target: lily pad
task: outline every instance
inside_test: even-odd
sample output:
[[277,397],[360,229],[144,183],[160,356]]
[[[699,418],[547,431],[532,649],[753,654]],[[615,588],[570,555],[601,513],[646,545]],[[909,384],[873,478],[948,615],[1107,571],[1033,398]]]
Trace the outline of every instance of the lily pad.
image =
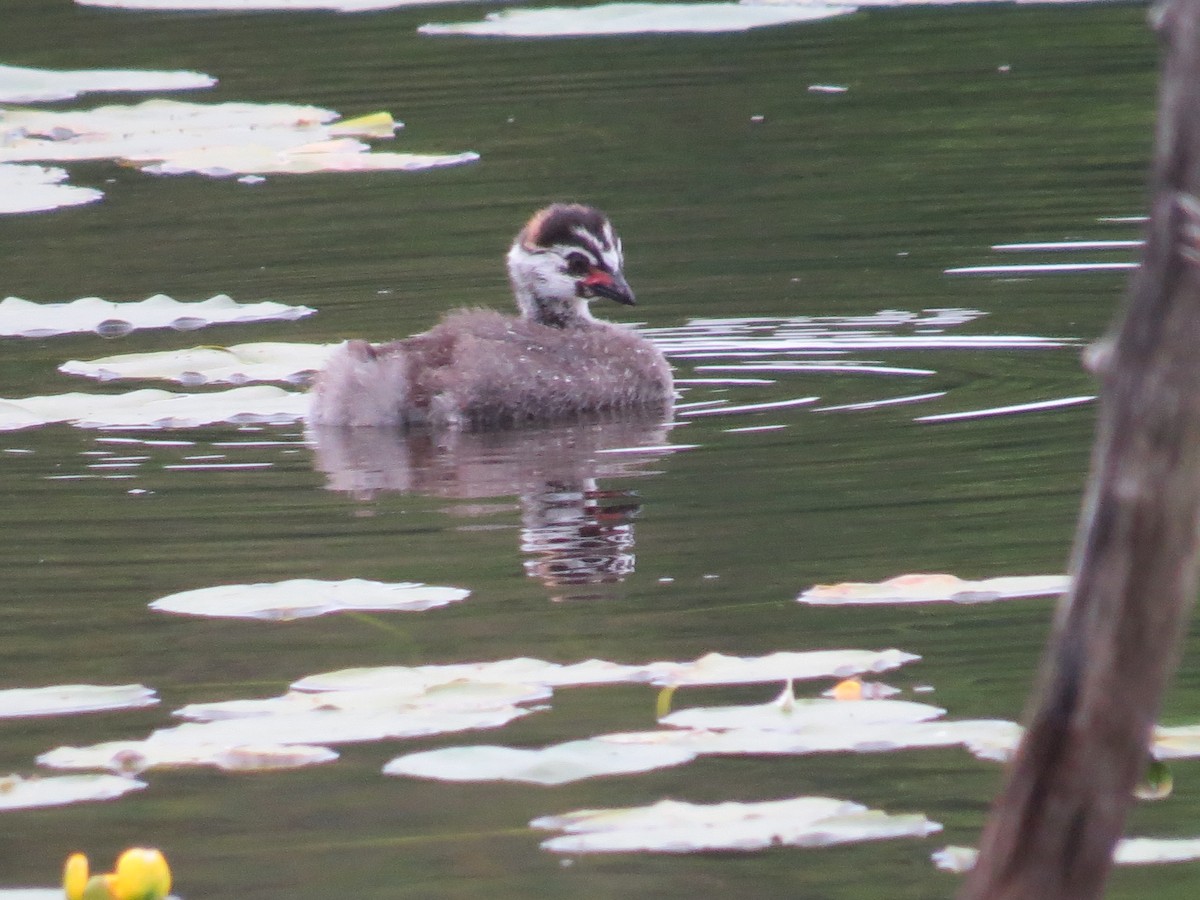
[[192,90],[213,87],[218,80],[203,73],[184,71],[118,70],[95,69],[77,70],[54,70],[6,65],[0,65],[0,103],[23,104],[71,99],[83,93]]
[[285,621],[347,611],[422,611],[443,606],[465,599],[471,592],[460,588],[432,586],[412,582],[386,583],[356,579],[341,581],[325,581],[306,579],[294,579],[281,582],[218,586],[176,593],[152,602],[150,608],[163,612],[188,615]]
[[114,799],[126,793],[146,787],[146,783],[129,778],[110,775],[90,775],[43,777],[34,776],[26,778],[16,775],[0,778],[0,811],[64,805],[78,802]]
[[67,422],[83,428],[180,428],[222,423],[290,423],[304,418],[308,398],[301,392],[291,392],[270,386],[248,386],[207,393],[185,394],[152,389],[146,389],[115,395],[72,393],[0,400],[0,431],[21,429],[58,422]]
[[678,765],[691,761],[696,755],[685,749],[666,746],[638,746],[591,740],[579,740],[533,750],[488,745],[446,748],[410,754],[393,759],[384,768],[384,773],[450,781],[510,781],[546,785],[559,785],[597,776],[639,773]]
[[847,801],[823,797],[799,797],[794,799],[749,803],[695,804],[664,800],[651,806],[624,809],[586,810],[535,819],[530,827],[568,832],[544,842],[542,848],[563,853],[660,852],[677,853],[724,851],[752,851],[780,845],[814,847],[901,837],[924,837],[941,830],[941,825],[919,814],[892,815]]
[[226,295],[217,295],[204,301],[184,302],[159,294],[137,302],[111,302],[94,296],[63,303],[36,303],[11,296],[0,301],[0,335],[38,338],[69,333],[99,332],[107,336],[124,334],[134,330],[152,328],[173,328],[179,330],[192,330],[212,324],[220,324],[299,319],[315,312],[312,308],[268,301],[253,303],[238,303]]
[[646,33],[695,33],[738,32],[761,27],[825,19],[856,11],[854,6],[815,3],[783,5],[721,2],[705,3],[649,3],[628,2],[576,8],[510,9],[488,14],[482,21],[423,25],[418,29],[421,34],[520,37],[564,37],[639,34]]
[[769,731],[802,731],[812,729],[831,730],[858,725],[890,725],[929,721],[945,715],[945,710],[927,704],[895,700],[866,700],[850,702],[821,698],[796,700],[788,689],[779,700],[759,705],[688,708],[671,713],[660,720],[662,724],[683,728],[720,730],[729,729],[753,729]]
[[300,744],[256,743],[241,741],[224,744],[207,744],[153,736],[145,740],[108,742],[87,747],[60,747],[39,755],[37,762],[45,767],[64,770],[101,769],[126,775],[140,773],[149,769],[210,766],[229,771],[269,771],[294,768],[330,762],[338,758],[338,753],[326,747]]
[[140,685],[105,686],[91,685],[63,685],[37,688],[21,688],[0,690],[0,718],[46,716],[144,707],[159,703],[153,690]]
[[1070,587],[1067,576],[1012,576],[970,581],[948,574],[906,574],[877,583],[848,582],[830,585],[817,585],[799,594],[797,601],[811,605],[891,604],[933,602],[979,603],[1018,598],[1062,594]]
[[457,2],[457,0],[75,0],[79,5],[159,12],[184,11],[225,11],[238,12],[261,11],[330,11],[346,13],[373,11],[434,3]]
[[833,752],[876,753],[961,745],[969,749],[985,742],[1010,741],[1022,731],[1016,723],[1002,720],[929,721],[886,723],[831,722],[796,730],[738,727],[726,729],[674,728],[653,731],[607,734],[594,739],[615,743],[672,746],[690,750],[699,755],[802,755]]
[[757,683],[829,677],[844,678],[868,672],[876,673],[891,670],[921,657],[896,649],[877,651],[851,650],[779,652],[759,657],[736,657],[713,653],[689,663],[651,663],[646,666],[651,683],[660,686],[673,686]]
[[85,361],[71,360],[58,367],[60,372],[107,381],[122,379],[165,379],[189,385],[275,381],[302,383],[323,366],[326,358],[335,345],[303,343],[259,342],[223,347],[194,347],[189,349],[115,355]]
[[349,669],[305,677],[291,685],[295,690],[310,691],[395,687],[410,683],[426,685],[461,679],[538,684],[560,687],[575,685],[621,683],[648,683],[658,686],[706,685],[769,682],[829,677],[842,678],[861,673],[886,671],[921,657],[895,649],[879,651],[850,650],[782,652],[760,657],[734,657],[711,653],[692,662],[655,662],[631,665],[592,659],[569,666],[526,657],[489,662],[411,667],[395,666]]
[[238,700],[187,705],[174,713],[179,717],[195,721],[205,721],[326,711],[339,711],[365,713],[388,713],[409,710],[477,710],[505,708],[518,704],[546,700],[552,696],[552,689],[542,685],[477,682],[463,680],[423,687],[412,685],[406,687],[309,693],[293,691],[278,697]]
[[[1133,837],[1120,839],[1114,849],[1113,862],[1118,865],[1134,865],[1161,864],[1192,861],[1200,859],[1200,838],[1158,838]],[[950,845],[934,853],[930,856],[939,869],[958,874],[965,873],[974,867],[979,852],[975,848]]]
[[0,128],[15,136],[0,146],[0,162],[33,162],[110,159],[136,166],[157,175],[195,173],[216,177],[253,174],[347,171],[410,170],[465,163],[479,159],[476,153],[435,154],[377,153],[356,137],[390,138],[401,125],[384,112],[337,122],[337,112],[312,106],[226,102],[203,104],[156,99],[129,106],[113,105],[84,110],[0,109]]
[[94,189],[63,184],[69,174],[61,168],[0,163],[0,214],[42,212],[69,206],[81,205],[97,201],[103,197],[103,192]]

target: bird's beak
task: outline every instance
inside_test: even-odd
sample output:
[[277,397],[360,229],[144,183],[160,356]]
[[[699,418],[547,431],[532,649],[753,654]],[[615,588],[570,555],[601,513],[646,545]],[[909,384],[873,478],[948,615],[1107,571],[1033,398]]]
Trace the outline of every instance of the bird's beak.
[[635,297],[629,285],[620,271],[610,273],[598,268],[592,268],[590,272],[581,280],[581,284],[590,294],[612,300],[623,305],[636,305]]

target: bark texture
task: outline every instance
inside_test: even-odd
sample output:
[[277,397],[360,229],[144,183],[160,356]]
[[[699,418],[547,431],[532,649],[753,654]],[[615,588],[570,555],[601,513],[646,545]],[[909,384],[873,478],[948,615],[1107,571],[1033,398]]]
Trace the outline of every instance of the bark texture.
[[1131,279],[1125,316],[1096,356],[1102,382],[1099,418],[1090,476],[1071,564],[1073,586],[1059,608],[1041,670],[1039,691],[1028,715],[1029,727],[984,830],[980,856],[960,895],[965,900],[1055,900],[1101,896],[1137,781],[1146,765],[1148,744],[1196,591],[1197,534],[1200,523],[1200,199],[1200,0],[1170,0],[1151,11],[1164,51],[1147,242],[1141,264]]

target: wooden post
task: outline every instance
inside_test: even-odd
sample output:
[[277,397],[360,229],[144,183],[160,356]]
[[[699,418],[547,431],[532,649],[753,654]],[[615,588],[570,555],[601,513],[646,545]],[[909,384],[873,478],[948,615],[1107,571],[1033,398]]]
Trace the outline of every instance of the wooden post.
[[1200,0],[1170,0],[1151,11],[1164,49],[1155,155],[1151,177],[1151,213],[1143,259],[1130,284],[1126,315],[1097,358],[1103,384],[1092,466],[1071,564],[1072,588],[1061,604],[1041,669],[1039,693],[1028,715],[1029,727],[983,832],[980,856],[960,895],[964,900],[1051,900],[1100,897],[1138,780],[1147,762],[1147,748],[1196,590],[1198,529],[1200,525],[1200,199]]

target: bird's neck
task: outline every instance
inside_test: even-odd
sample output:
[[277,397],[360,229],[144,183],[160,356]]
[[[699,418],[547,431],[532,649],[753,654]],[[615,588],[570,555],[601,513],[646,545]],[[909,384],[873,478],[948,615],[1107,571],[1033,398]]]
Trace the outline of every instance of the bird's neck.
[[550,327],[565,329],[589,327],[596,322],[590,311],[588,300],[575,296],[550,295],[535,277],[525,277],[528,273],[517,270],[510,270],[510,278],[516,303],[522,318]]

